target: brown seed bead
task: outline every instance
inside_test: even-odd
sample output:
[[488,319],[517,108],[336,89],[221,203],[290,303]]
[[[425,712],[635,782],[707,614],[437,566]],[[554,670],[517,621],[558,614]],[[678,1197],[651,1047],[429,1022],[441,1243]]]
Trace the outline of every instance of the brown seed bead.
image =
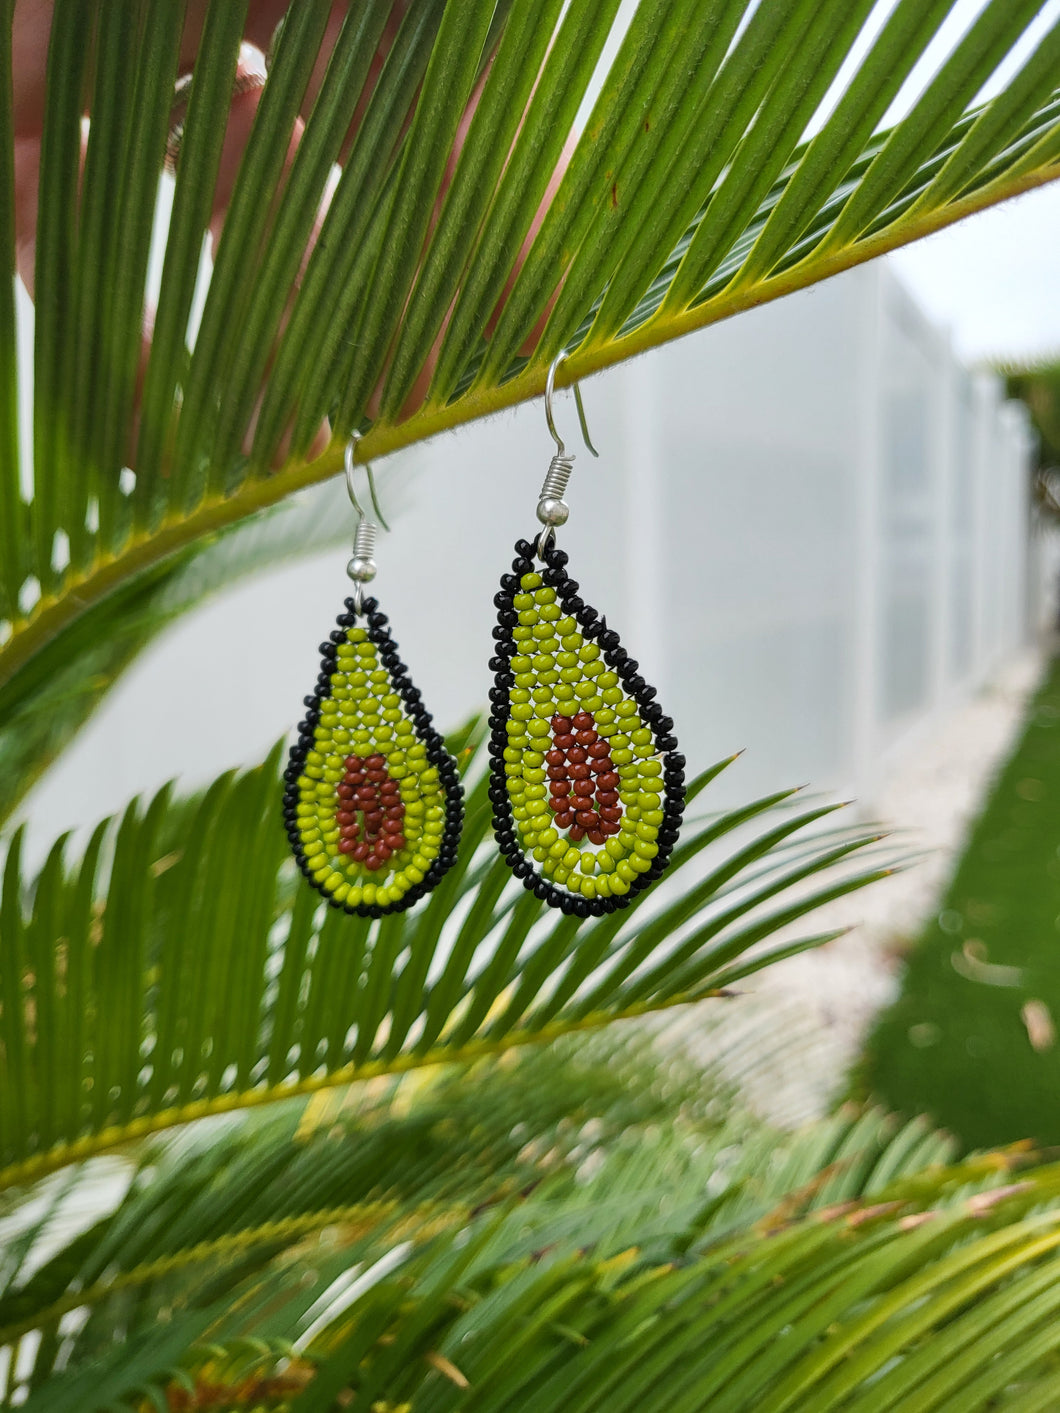
[[609,758],[610,754],[610,750],[608,742],[602,739],[598,739],[588,746],[588,754],[590,758],[598,759]]
[[365,842],[361,840],[352,851],[352,856],[356,861],[361,862],[366,860],[370,852],[369,845]]
[[594,744],[599,740],[596,730],[580,730],[574,734],[579,746],[586,747]]
[[388,805],[385,810],[385,815],[387,819],[396,819],[403,822],[405,811],[405,807],[401,802]]
[[568,837],[574,842],[578,842],[585,837],[585,830],[577,824],[573,824],[570,828]]
[[568,829],[575,823],[575,813],[571,810],[557,813],[555,820],[556,826],[561,829]]
[[601,805],[599,812],[603,820],[610,822],[616,822],[620,820],[622,816],[622,811],[620,807],[616,806]]
[[581,764],[586,762],[587,758],[587,754],[584,748],[576,745],[568,749],[566,753],[566,759],[573,764]]
[[590,761],[591,768],[594,773],[599,774],[613,772],[613,763],[608,759],[595,759]]
[[364,759],[365,768],[372,769],[376,769],[385,768],[386,763],[384,758],[380,753],[376,753]]
[[393,834],[402,832],[403,825],[400,818],[387,812],[382,824],[382,830],[384,834]]
[[579,711],[573,718],[573,726],[576,731],[591,729],[594,725],[594,720],[591,714],[585,711]]
[[374,786],[366,784],[357,788],[355,795],[356,801],[368,804],[374,803],[377,797],[377,792]]
[[557,749],[552,749],[545,756],[546,763],[550,766],[561,766],[564,762],[565,757],[563,752]]
[[591,844],[599,846],[603,844],[605,840],[605,835],[602,829],[588,830],[587,836]]
[[553,782],[551,789],[553,795],[560,796],[565,796],[570,794],[571,790],[571,783],[566,780]]
[[556,796],[554,795],[550,797],[549,804],[550,808],[556,813],[561,813],[569,808],[569,802],[566,797]]
[[598,821],[598,818],[593,810],[578,810],[575,816],[577,824],[586,829],[595,827]]
[[342,838],[339,843],[338,850],[341,854],[348,855],[352,854],[355,850],[357,846],[355,839]]
[[590,780],[579,780],[574,783],[574,794],[581,797],[591,797],[595,788]]
[[339,798],[345,800],[349,800],[353,798],[354,794],[354,786],[346,782],[342,782],[337,787],[336,793]]
[[551,781],[562,781],[566,779],[566,770],[563,766],[557,765],[550,765],[546,772],[547,778]]
[[589,779],[591,773],[588,766],[584,764],[575,764],[569,767],[569,777],[576,781]]
[[616,835],[620,832],[620,826],[617,822],[606,820],[602,820],[599,827],[600,831],[604,836],[609,837]]
[[383,840],[378,840],[374,846],[374,851],[378,859],[384,862],[390,858],[392,850],[388,843]]
[[602,807],[606,807],[617,806],[619,797],[617,791],[598,791],[596,797],[597,804]]
[[374,853],[369,853],[364,861],[366,868],[372,871],[378,870],[380,866],[380,861]]
[[618,773],[614,771],[600,774],[597,781],[598,787],[603,790],[610,790],[617,789],[620,783]]
[[402,834],[389,836],[389,843],[391,848],[395,853],[400,851],[406,847],[406,840]]
[[371,832],[377,832],[384,817],[381,810],[373,810],[365,813],[364,818],[366,828]]
[[560,733],[569,732],[572,726],[571,718],[560,714],[556,714],[551,719],[550,724],[554,732]]
[[336,815],[336,822],[341,826],[356,824],[356,816],[355,812],[347,810],[341,810]]
[[397,795],[400,791],[400,786],[398,782],[388,777],[382,783],[379,788],[382,795],[386,796]]
[[559,750],[565,751],[576,744],[574,735],[570,733],[555,735],[553,743],[555,748]]
[[379,784],[387,780],[388,776],[385,770],[372,769],[366,773],[366,778],[369,783],[375,784]]

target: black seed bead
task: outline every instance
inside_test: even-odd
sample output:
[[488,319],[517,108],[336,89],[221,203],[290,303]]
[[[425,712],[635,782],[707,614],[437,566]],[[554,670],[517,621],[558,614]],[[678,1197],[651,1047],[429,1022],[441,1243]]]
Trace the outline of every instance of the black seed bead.
[[585,607],[584,602],[581,598],[575,595],[563,597],[563,606],[567,613],[573,615],[577,614]]
[[686,765],[686,759],[684,755],[676,752],[671,752],[666,767],[677,770],[683,770]]
[[507,668],[507,661],[503,658],[499,656],[489,658],[488,669],[495,674],[505,673]]
[[378,600],[373,596],[369,596],[363,600],[362,610],[367,616],[376,611],[378,607]]
[[384,628],[389,622],[388,616],[382,613],[376,612],[370,612],[368,616],[368,623],[371,628],[380,629]]
[[667,785],[680,786],[684,784],[685,774],[683,770],[673,770],[668,767],[664,769],[664,779]]
[[647,703],[653,700],[657,695],[657,688],[649,684],[645,683],[637,689],[638,695],[643,702]]
[[524,557],[519,557],[512,561],[512,573],[521,579],[521,576],[532,571],[533,567],[531,560]]
[[520,539],[516,543],[514,548],[517,554],[525,558],[532,558],[535,551],[535,546],[534,542],[524,539]]
[[515,626],[518,622],[518,613],[513,609],[501,609],[498,614],[498,623],[510,628]]
[[599,634],[599,642],[601,647],[606,650],[614,650],[619,644],[619,635],[612,629],[606,628]]
[[541,900],[547,899],[551,891],[551,887],[548,882],[542,879],[538,879],[534,884],[531,891]]
[[574,898],[574,912],[577,917],[584,918],[590,915],[591,910],[588,901],[582,898]]
[[333,659],[336,657],[336,647],[333,642],[328,641],[319,644],[319,651],[322,657]]
[[510,630],[497,624],[492,630],[492,636],[494,640],[502,644],[510,641]]
[[488,695],[490,702],[503,705],[508,697],[508,693],[506,689],[500,686],[494,686],[489,691]]
[[553,545],[551,546],[547,556],[548,562],[556,568],[563,568],[569,561],[569,554]]
[[660,751],[665,752],[673,751],[677,747],[678,743],[675,737],[671,735],[666,735],[657,740],[657,746]]
[[493,603],[495,607],[499,609],[510,609],[512,606],[512,594],[501,591],[494,595]]
[[531,872],[530,867],[524,859],[520,857],[516,857],[511,861],[512,872],[519,878],[526,878]]
[[577,594],[579,587],[579,582],[570,578],[566,578],[564,584],[561,597],[566,600],[572,596]]

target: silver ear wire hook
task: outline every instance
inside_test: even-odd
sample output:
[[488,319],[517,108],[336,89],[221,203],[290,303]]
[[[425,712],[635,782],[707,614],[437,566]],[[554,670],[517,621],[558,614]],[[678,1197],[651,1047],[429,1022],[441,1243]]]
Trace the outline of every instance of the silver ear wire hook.
[[[570,350],[562,349],[553,360],[549,367],[546,380],[545,399],[545,409],[547,425],[556,444],[559,456],[565,455],[565,445],[557,430],[554,419],[552,405],[556,372],[562,361],[568,357]],[[600,456],[591,441],[579,383],[572,384],[583,439],[586,447],[594,457]]]
[[[358,517],[354,538],[352,555],[347,565],[347,574],[354,583],[354,612],[362,612],[364,585],[373,579],[377,571],[374,555],[377,526],[368,516],[357,497],[354,482],[356,446],[361,434],[355,432],[351,436],[344,453],[344,468],[348,495]],[[364,465],[367,477],[371,502],[379,522],[385,530],[390,530],[379,506],[373,473],[367,461]]]
[[[563,349],[556,355],[548,369],[545,392],[545,411],[548,428],[556,444],[557,450],[551,461],[539,494],[537,517],[545,528],[539,535],[537,541],[537,552],[540,557],[555,537],[555,529],[567,521],[570,509],[563,498],[573,468],[574,454],[567,452],[562,438],[556,428],[552,406],[556,371],[561,363],[568,355],[568,350]],[[587,448],[594,457],[599,456],[590,439],[579,385],[575,381],[573,388],[583,439]]]

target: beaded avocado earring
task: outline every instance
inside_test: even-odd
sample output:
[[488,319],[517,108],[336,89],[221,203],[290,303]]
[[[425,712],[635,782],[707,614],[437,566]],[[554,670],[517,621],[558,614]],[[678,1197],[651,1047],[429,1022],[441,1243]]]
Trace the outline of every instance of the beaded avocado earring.
[[[332,905],[361,916],[376,917],[406,910],[432,889],[454,862],[463,820],[463,796],[454,759],[449,755],[400,659],[376,599],[364,597],[363,586],[375,576],[374,547],[377,527],[364,513],[353,488],[355,437],[346,448],[345,465],[348,492],[359,517],[347,573],[356,586],[328,641],[321,645],[321,668],[314,693],[304,699],[307,710],[285,774],[284,818],[294,855],[305,877]],[[383,526],[370,469],[366,467],[373,505]]]
[[[555,547],[555,532],[569,517],[563,497],[575,461],[554,427],[552,399],[556,369],[567,353],[563,350],[548,369],[545,400],[546,421],[557,446],[539,496],[537,516],[544,528],[533,540],[518,540],[511,573],[503,575],[494,601],[498,609],[491,694],[490,790],[496,839],[504,857],[524,886],[553,906],[577,917],[602,914],[625,906],[665,870],[678,835],[684,804],[684,757],[678,754],[672,724],[612,628],[578,594],[579,585],[566,574],[567,555]],[[579,391],[574,391],[586,447],[592,452]]]

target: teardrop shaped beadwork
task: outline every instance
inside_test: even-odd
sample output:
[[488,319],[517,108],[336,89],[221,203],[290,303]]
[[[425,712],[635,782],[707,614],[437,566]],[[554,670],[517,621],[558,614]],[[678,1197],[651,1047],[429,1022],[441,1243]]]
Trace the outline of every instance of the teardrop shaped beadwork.
[[315,694],[305,699],[308,710],[285,772],[284,817],[295,858],[307,879],[332,905],[363,916],[377,917],[409,908],[435,886],[455,860],[463,819],[463,794],[456,767],[399,658],[375,598],[367,598],[358,615],[350,598],[330,641],[321,645],[322,661]]
[[543,550],[543,572],[534,568],[535,544],[520,540],[510,575],[504,575],[495,603],[499,609],[491,716],[491,798],[497,843],[515,873],[538,896],[573,916],[599,915],[625,906],[665,870],[678,834],[684,805],[684,757],[678,754],[672,726],[612,628],[578,596],[578,584],[566,575],[567,555],[553,546]]

